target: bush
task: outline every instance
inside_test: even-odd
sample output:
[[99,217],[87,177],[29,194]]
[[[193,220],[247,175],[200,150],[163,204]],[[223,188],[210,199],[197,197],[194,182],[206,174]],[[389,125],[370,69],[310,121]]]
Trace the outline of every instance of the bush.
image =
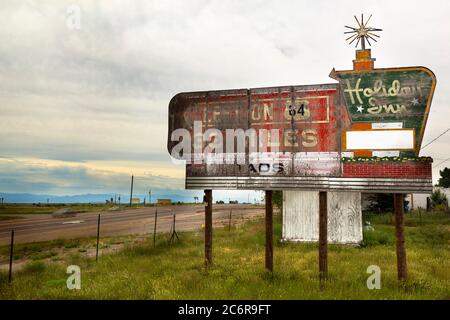
[[50,280],[46,282],[46,286],[55,288],[62,287],[66,287],[66,279],[58,279],[54,280]]
[[438,209],[445,211],[448,209],[448,200],[446,194],[441,191],[440,189],[437,189],[432,193],[431,198],[433,208]]
[[435,205],[433,209],[438,212],[447,212],[448,210],[448,206],[445,204],[437,204],[439,205]]
[[24,270],[28,272],[37,273],[43,272],[46,268],[46,264],[40,261],[31,261],[25,265]]
[[273,204],[276,206],[282,211],[283,207],[283,192],[281,191],[273,191],[272,200]]

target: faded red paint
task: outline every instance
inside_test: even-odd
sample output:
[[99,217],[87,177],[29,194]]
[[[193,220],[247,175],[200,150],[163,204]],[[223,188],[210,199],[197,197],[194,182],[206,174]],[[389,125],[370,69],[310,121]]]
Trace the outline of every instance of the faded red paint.
[[[179,94],[172,99],[169,108],[169,135],[168,148],[170,153],[175,143],[170,141],[170,134],[177,129],[182,128],[192,131],[194,121],[202,121],[203,130],[209,128],[217,128],[225,133],[225,129],[254,129],[279,130],[280,134],[279,152],[340,152],[341,129],[342,125],[348,126],[348,116],[343,112],[344,108],[340,104],[337,84],[329,84],[327,85],[284,87],[263,88],[246,90],[234,90]],[[305,114],[295,116],[293,129],[288,108],[292,104],[297,110],[303,102]],[[289,142],[292,128],[297,141],[294,145]],[[267,140],[262,146],[267,147]],[[269,145],[268,151],[272,150]]]

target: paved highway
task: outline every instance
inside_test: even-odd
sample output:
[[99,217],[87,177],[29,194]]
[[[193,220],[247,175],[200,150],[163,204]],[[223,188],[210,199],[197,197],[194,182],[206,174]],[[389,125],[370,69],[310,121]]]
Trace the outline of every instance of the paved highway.
[[[151,207],[108,212],[101,212],[101,236],[106,236],[153,233],[155,213],[158,210],[157,232],[169,232],[172,226],[174,213],[176,217],[176,231],[183,231],[199,230],[204,222],[204,205],[191,205],[189,206],[173,206]],[[79,213],[75,217],[55,218],[48,214],[36,214],[22,215],[22,219],[0,221],[0,245],[7,245],[10,240],[11,230],[15,229],[15,243],[25,243],[37,241],[44,241],[65,238],[74,238],[95,236],[97,231],[97,221],[99,212],[91,212],[87,213]],[[264,214],[264,210],[262,206],[242,205],[213,205],[213,222],[216,227],[228,224],[230,210],[232,210],[232,224]]]

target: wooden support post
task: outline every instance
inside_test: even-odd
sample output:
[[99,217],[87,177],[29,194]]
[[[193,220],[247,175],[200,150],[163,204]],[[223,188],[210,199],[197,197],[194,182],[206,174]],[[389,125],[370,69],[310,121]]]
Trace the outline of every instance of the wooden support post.
[[272,194],[272,190],[266,190],[265,195],[265,225],[266,231],[265,254],[265,267],[267,271],[273,272],[273,211]]
[[406,249],[405,251],[404,225],[404,207],[403,194],[394,194],[394,201],[395,221],[396,243],[397,267],[398,276],[398,280],[406,280],[407,276]]
[[319,272],[321,281],[326,279],[328,271],[327,252],[327,246],[328,242],[327,235],[327,192],[320,191],[319,194]]
[[205,211],[205,267],[207,268],[213,263],[212,254],[212,190],[204,190],[204,202],[206,202]]

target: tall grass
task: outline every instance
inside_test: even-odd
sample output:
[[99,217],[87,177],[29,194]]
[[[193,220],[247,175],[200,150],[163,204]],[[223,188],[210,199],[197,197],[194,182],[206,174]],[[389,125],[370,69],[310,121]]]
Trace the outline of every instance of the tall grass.
[[[214,265],[207,272],[203,267],[203,232],[179,233],[181,241],[170,246],[167,242],[167,235],[159,235],[157,248],[153,248],[152,239],[139,244],[130,243],[124,250],[118,253],[101,256],[98,262],[81,254],[68,256],[61,262],[29,267],[15,274],[13,285],[8,286],[6,273],[0,274],[0,299],[226,299],[450,299],[450,217],[440,214],[423,215],[418,223],[415,215],[406,215],[406,242],[409,279],[402,284],[397,281],[394,231],[389,215],[379,216],[370,215],[363,218],[370,220],[376,230],[364,232],[364,244],[360,247],[329,245],[329,279],[322,291],[319,286],[318,273],[318,249],[315,243],[281,243],[281,217],[276,215],[275,222],[274,274],[269,274],[264,269],[264,220],[251,221],[242,226],[232,228],[230,232],[226,229],[215,229],[213,247]],[[66,266],[77,263],[81,269],[81,290],[70,291],[66,287]],[[369,265],[378,265],[382,270],[380,290],[367,290],[366,282],[369,275],[366,271]]]

